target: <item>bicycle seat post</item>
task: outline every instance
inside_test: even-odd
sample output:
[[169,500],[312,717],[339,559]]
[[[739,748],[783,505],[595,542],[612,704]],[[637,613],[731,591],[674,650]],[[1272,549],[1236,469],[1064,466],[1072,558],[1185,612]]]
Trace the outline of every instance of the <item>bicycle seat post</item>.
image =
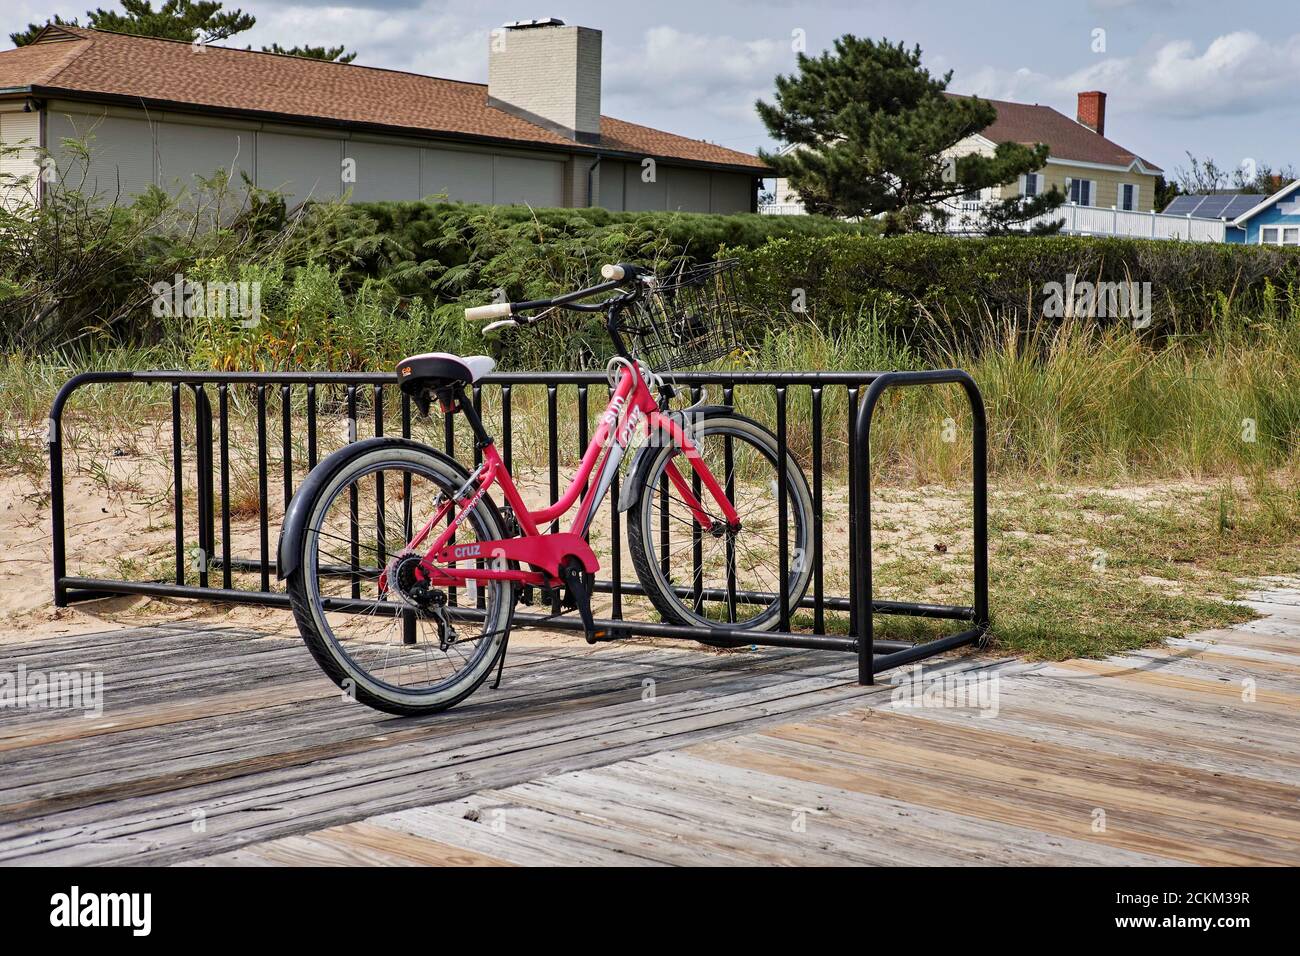
[[494,443],[494,438],[486,430],[478,411],[469,398],[463,385],[457,383],[452,389],[452,396],[453,400],[446,409],[447,414],[452,414],[458,410],[462,412],[469,424],[479,449],[483,449]]

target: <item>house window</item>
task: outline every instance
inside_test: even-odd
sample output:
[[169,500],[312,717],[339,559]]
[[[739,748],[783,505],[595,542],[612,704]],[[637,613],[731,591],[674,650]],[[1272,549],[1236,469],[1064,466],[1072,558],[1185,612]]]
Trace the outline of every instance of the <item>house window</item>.
[[1093,188],[1092,181],[1084,179],[1069,179],[1068,184],[1068,191],[1069,201],[1074,204],[1084,206],[1092,206]]
[[1119,200],[1118,205],[1119,209],[1127,211],[1136,211],[1138,199],[1138,186],[1134,184],[1128,184],[1127,183],[1119,185]]
[[1033,198],[1040,194],[1042,175],[1035,173],[1025,174],[1022,180],[1021,189],[1021,195],[1028,198]]
[[1260,244],[1271,245],[1300,246],[1300,226],[1293,227],[1265,226],[1260,229]]
[[976,203],[980,201],[981,197],[981,189],[972,189],[964,193],[961,198],[963,202],[972,203]]

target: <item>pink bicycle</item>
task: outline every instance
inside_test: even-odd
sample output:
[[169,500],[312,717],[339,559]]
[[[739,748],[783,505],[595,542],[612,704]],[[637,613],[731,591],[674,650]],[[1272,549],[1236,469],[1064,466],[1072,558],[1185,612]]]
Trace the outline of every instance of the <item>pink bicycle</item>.
[[[444,413],[465,415],[483,461],[472,471],[431,446],[387,436],[349,444],[321,462],[292,499],[281,537],[279,563],[301,634],[321,668],[347,693],[379,710],[408,715],[446,710],[472,693],[504,655],[516,603],[537,590],[563,597],[563,606],[579,613],[588,642],[606,637],[591,611],[593,582],[600,563],[588,540],[593,520],[636,435],[647,435],[632,457],[618,507],[628,512],[628,549],[644,592],[665,622],[698,627],[704,643],[727,645],[730,632],[769,629],[778,620],[782,587],[795,608],[808,589],[812,568],[806,559],[815,516],[807,482],[792,455],[781,460],[773,433],[728,406],[699,404],[673,411],[660,372],[717,359],[735,348],[729,262],[688,269],[662,280],[640,266],[606,265],[603,283],[547,300],[495,304],[465,310],[468,319],[497,319],[483,330],[490,335],[539,322],[555,308],[602,313],[616,353],[607,366],[612,395],[573,480],[560,499],[542,509],[529,509],[465,389],[494,370],[491,357],[431,353],[409,357],[396,367],[400,386],[426,415],[435,400]],[[778,470],[786,472],[788,579],[779,581]],[[543,530],[576,506],[576,515],[568,531]],[[498,485],[505,505],[499,508],[487,492]],[[601,302],[581,301],[614,292]]]

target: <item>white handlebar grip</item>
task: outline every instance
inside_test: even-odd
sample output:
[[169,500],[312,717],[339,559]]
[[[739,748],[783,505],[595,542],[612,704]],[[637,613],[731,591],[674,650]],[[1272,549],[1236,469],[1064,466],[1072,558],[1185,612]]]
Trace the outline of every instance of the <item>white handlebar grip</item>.
[[466,320],[475,321],[508,317],[512,314],[511,303],[495,303],[466,309],[464,315]]
[[601,269],[601,274],[604,279],[608,281],[615,281],[622,280],[625,276],[625,271],[621,266],[612,264],[606,264]]

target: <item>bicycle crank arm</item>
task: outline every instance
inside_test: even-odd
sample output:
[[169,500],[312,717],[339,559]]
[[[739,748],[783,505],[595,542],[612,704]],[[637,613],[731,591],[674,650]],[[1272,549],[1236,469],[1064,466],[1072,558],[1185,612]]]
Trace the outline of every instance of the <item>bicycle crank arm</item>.
[[594,644],[607,634],[603,631],[597,631],[591,609],[591,594],[587,586],[581,565],[574,559],[568,559],[561,569],[560,575],[568,590],[568,594],[579,613],[582,621],[585,638],[588,644]]

